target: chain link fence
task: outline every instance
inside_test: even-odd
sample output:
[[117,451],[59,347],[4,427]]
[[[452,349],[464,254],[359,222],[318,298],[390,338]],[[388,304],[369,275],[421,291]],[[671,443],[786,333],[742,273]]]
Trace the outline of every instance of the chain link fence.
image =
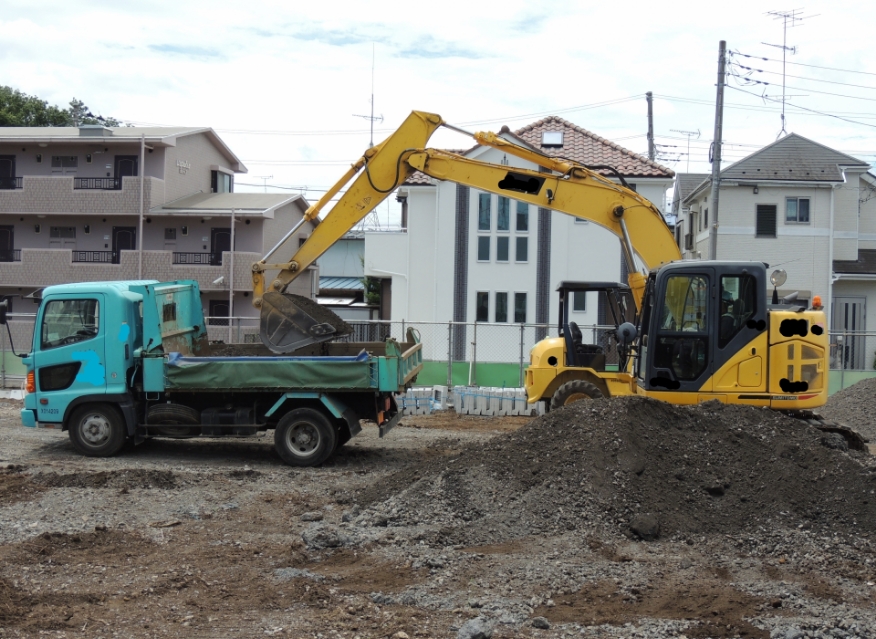
[[[512,324],[437,322],[348,321],[354,332],[341,340],[351,342],[383,341],[389,337],[404,342],[408,328],[417,331],[423,344],[424,370],[418,377],[417,385],[480,386],[513,388],[522,386],[531,348],[545,335],[557,335],[556,326],[539,324]],[[830,348],[831,390],[835,391],[868,377],[876,376],[876,333],[843,331],[830,333]],[[207,317],[208,338],[214,342],[232,343],[259,343],[259,317]],[[21,360],[14,356],[7,331],[0,328],[0,388],[20,388],[25,372]],[[8,323],[16,353],[31,351],[35,314],[10,313]],[[617,365],[616,346],[610,326],[580,326],[584,343],[600,345],[605,353],[607,369]]]

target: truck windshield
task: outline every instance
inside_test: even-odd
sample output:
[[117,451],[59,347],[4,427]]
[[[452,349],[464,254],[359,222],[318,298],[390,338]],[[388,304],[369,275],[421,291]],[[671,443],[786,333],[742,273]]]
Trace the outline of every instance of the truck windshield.
[[99,305],[96,299],[75,299],[73,300],[54,300],[47,303],[44,312],[41,327],[41,349],[48,349],[68,344],[72,344],[93,338],[97,335],[99,327]]

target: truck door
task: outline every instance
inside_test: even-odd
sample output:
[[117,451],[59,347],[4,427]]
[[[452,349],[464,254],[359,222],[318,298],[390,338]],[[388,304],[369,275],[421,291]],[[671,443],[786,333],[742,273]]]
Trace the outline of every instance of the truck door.
[[68,405],[75,399],[89,395],[101,395],[106,393],[105,338],[105,312],[103,295],[85,295],[70,294],[51,298],[44,303],[40,312],[34,338],[33,358],[37,393],[37,419],[41,422],[62,422]]

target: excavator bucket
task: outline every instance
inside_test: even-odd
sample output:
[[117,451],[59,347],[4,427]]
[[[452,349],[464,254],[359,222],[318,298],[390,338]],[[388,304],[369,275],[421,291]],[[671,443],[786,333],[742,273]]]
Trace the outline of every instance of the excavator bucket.
[[260,337],[263,344],[275,353],[288,353],[312,344],[330,340],[351,333],[353,328],[334,313],[308,298],[296,295],[268,292],[263,295],[260,320]]

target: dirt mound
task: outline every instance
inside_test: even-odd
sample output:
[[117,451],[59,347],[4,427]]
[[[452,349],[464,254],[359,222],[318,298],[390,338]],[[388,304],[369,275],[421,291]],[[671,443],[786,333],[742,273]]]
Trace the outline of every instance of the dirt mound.
[[825,417],[847,425],[869,439],[871,443],[876,442],[876,378],[871,378],[859,382],[832,395],[825,406],[819,412]]
[[166,471],[144,470],[125,470],[119,471],[80,472],[63,474],[45,473],[35,477],[34,481],[46,487],[59,488],[90,488],[135,489],[153,488],[160,489],[172,489],[177,487],[176,477],[172,472]]
[[578,403],[538,418],[515,433],[494,438],[487,445],[463,449],[457,458],[433,460],[418,469],[407,470],[362,493],[359,500],[371,504],[371,516],[387,525],[433,521],[445,526],[436,543],[478,544],[570,530],[605,533],[614,531],[633,536],[687,536],[698,533],[731,533],[767,525],[781,528],[829,526],[832,531],[865,532],[876,526],[876,466],[871,458],[830,449],[822,444],[824,434],[801,422],[769,410],[711,402],[689,407],[675,406],[654,400],[633,397]]

